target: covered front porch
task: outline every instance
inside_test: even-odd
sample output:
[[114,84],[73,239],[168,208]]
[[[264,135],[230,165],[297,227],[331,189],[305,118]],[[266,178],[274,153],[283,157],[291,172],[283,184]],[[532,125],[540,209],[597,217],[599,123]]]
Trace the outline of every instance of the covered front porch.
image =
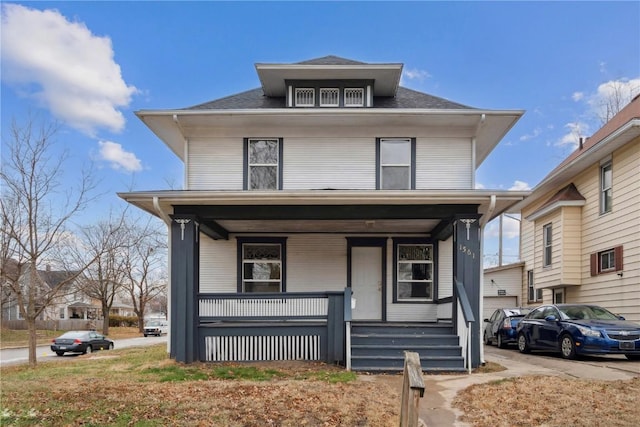
[[[378,335],[390,331],[388,351],[395,352],[419,346],[428,358],[435,347],[444,346],[432,339],[432,335],[444,335],[452,357],[460,358],[462,368],[480,364],[480,339],[478,323],[481,297],[481,228],[485,222],[522,198],[510,192],[501,196],[481,191],[388,191],[326,191],[236,193],[188,191],[182,192],[132,193],[123,197],[163,218],[170,227],[171,266],[170,313],[170,356],[181,362],[243,360],[317,360],[341,364],[348,368],[373,367],[353,362],[367,357],[367,348],[384,347],[380,342],[362,342],[362,335]],[[399,336],[418,335],[411,342],[399,340]],[[367,325],[368,333],[358,327]]]

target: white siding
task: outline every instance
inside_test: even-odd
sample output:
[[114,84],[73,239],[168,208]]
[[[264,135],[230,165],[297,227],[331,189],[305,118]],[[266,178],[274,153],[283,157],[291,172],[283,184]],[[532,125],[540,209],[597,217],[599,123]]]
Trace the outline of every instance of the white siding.
[[351,138],[347,139],[331,138],[287,138],[283,145],[284,152],[283,189],[288,190],[311,189],[375,189],[376,176],[375,155],[375,141],[370,138]]
[[235,293],[237,290],[237,246],[235,238],[215,241],[200,233],[200,292],[205,293]]
[[287,292],[337,291],[343,291],[346,286],[347,263],[346,252],[347,243],[345,237],[340,235],[308,234],[298,234],[287,237]]
[[445,241],[440,241],[438,247],[438,298],[441,299],[453,296],[453,236]]
[[473,180],[472,147],[469,139],[457,138],[418,138],[416,144],[416,189],[471,189]]
[[185,186],[189,190],[243,190],[243,138],[213,138],[211,139],[202,139],[189,141],[188,146],[187,176]]
[[526,299],[523,301],[521,294],[522,284],[522,279],[523,263],[515,264],[492,268],[484,271],[483,281],[484,283],[484,290],[485,310],[487,307],[486,299],[494,298],[499,296],[500,291],[504,291],[506,296],[517,299],[512,303],[521,306],[526,304]]

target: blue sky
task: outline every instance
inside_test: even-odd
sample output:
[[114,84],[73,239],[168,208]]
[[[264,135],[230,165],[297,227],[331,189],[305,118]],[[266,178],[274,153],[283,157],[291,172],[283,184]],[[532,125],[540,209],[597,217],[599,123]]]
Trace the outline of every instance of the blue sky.
[[[612,85],[625,94],[640,90],[640,2],[230,2],[2,2],[1,110],[3,153],[11,120],[24,121],[30,112],[44,119],[58,120],[62,127],[56,139],[73,154],[68,173],[70,181],[81,166],[92,164],[104,195],[80,222],[92,221],[121,201],[114,195],[117,191],[177,188],[182,184],[182,163],[133,115],[136,110],[182,108],[259,87],[255,62],[297,62],[331,54],[365,62],[401,62],[405,66],[401,85],[478,108],[526,110],[525,114],[478,171],[477,183],[487,189],[525,189],[533,187],[575,148],[579,136],[588,137],[601,126],[598,109]],[[505,220],[504,262],[517,259],[517,221]],[[489,226],[486,233],[485,264],[497,262],[496,224]]]

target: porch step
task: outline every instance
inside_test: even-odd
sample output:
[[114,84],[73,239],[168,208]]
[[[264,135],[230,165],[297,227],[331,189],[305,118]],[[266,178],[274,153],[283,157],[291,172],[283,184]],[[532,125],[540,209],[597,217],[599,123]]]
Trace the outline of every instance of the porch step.
[[404,366],[404,351],[410,351],[417,352],[420,356],[422,369],[426,372],[465,372],[464,362],[458,336],[453,333],[452,324],[401,323],[353,323],[352,327],[351,340],[351,366],[354,371],[379,372],[397,372],[402,370]]

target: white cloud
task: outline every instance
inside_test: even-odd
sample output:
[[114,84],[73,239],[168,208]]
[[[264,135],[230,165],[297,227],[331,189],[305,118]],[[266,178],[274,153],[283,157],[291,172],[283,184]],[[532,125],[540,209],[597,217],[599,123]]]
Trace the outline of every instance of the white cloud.
[[417,80],[421,82],[433,76],[428,72],[429,71],[416,69],[415,68],[413,69],[408,69],[403,71],[402,77],[403,81],[405,78],[409,80]]
[[568,146],[573,150],[578,147],[580,137],[584,137],[589,136],[589,132],[590,128],[588,124],[579,121],[577,122],[572,122],[565,124],[564,128],[569,130],[553,145],[561,147]]
[[631,79],[623,78],[616,80],[611,80],[599,85],[596,92],[587,99],[588,104],[597,117],[604,121],[609,118],[629,103],[636,95],[640,93],[640,77]]
[[572,99],[577,102],[583,99],[585,95],[583,92],[574,92],[572,95]]
[[529,184],[525,182],[517,180],[516,180],[513,185],[509,188],[509,190],[516,191],[523,191],[530,190],[531,188]]
[[475,189],[486,189],[486,188],[482,183],[476,182],[475,185]]
[[37,10],[14,4],[3,4],[1,32],[2,42],[1,57],[3,64],[2,79],[9,83],[19,85],[21,90],[50,110],[56,118],[85,133],[93,136],[97,128],[104,128],[114,131],[121,131],[126,121],[119,108],[128,106],[137,89],[123,81],[120,66],[115,62],[111,41],[108,37],[95,36],[83,23],[69,21],[56,10]]
[[534,129],[532,133],[523,135],[519,138],[521,142],[522,141],[526,141],[538,137],[542,132],[541,128],[538,127]]
[[112,168],[116,170],[124,170],[127,172],[136,172],[142,170],[142,166],[141,162],[134,153],[125,151],[121,144],[109,141],[99,141],[98,143],[100,148],[99,151],[101,160],[109,162]]

